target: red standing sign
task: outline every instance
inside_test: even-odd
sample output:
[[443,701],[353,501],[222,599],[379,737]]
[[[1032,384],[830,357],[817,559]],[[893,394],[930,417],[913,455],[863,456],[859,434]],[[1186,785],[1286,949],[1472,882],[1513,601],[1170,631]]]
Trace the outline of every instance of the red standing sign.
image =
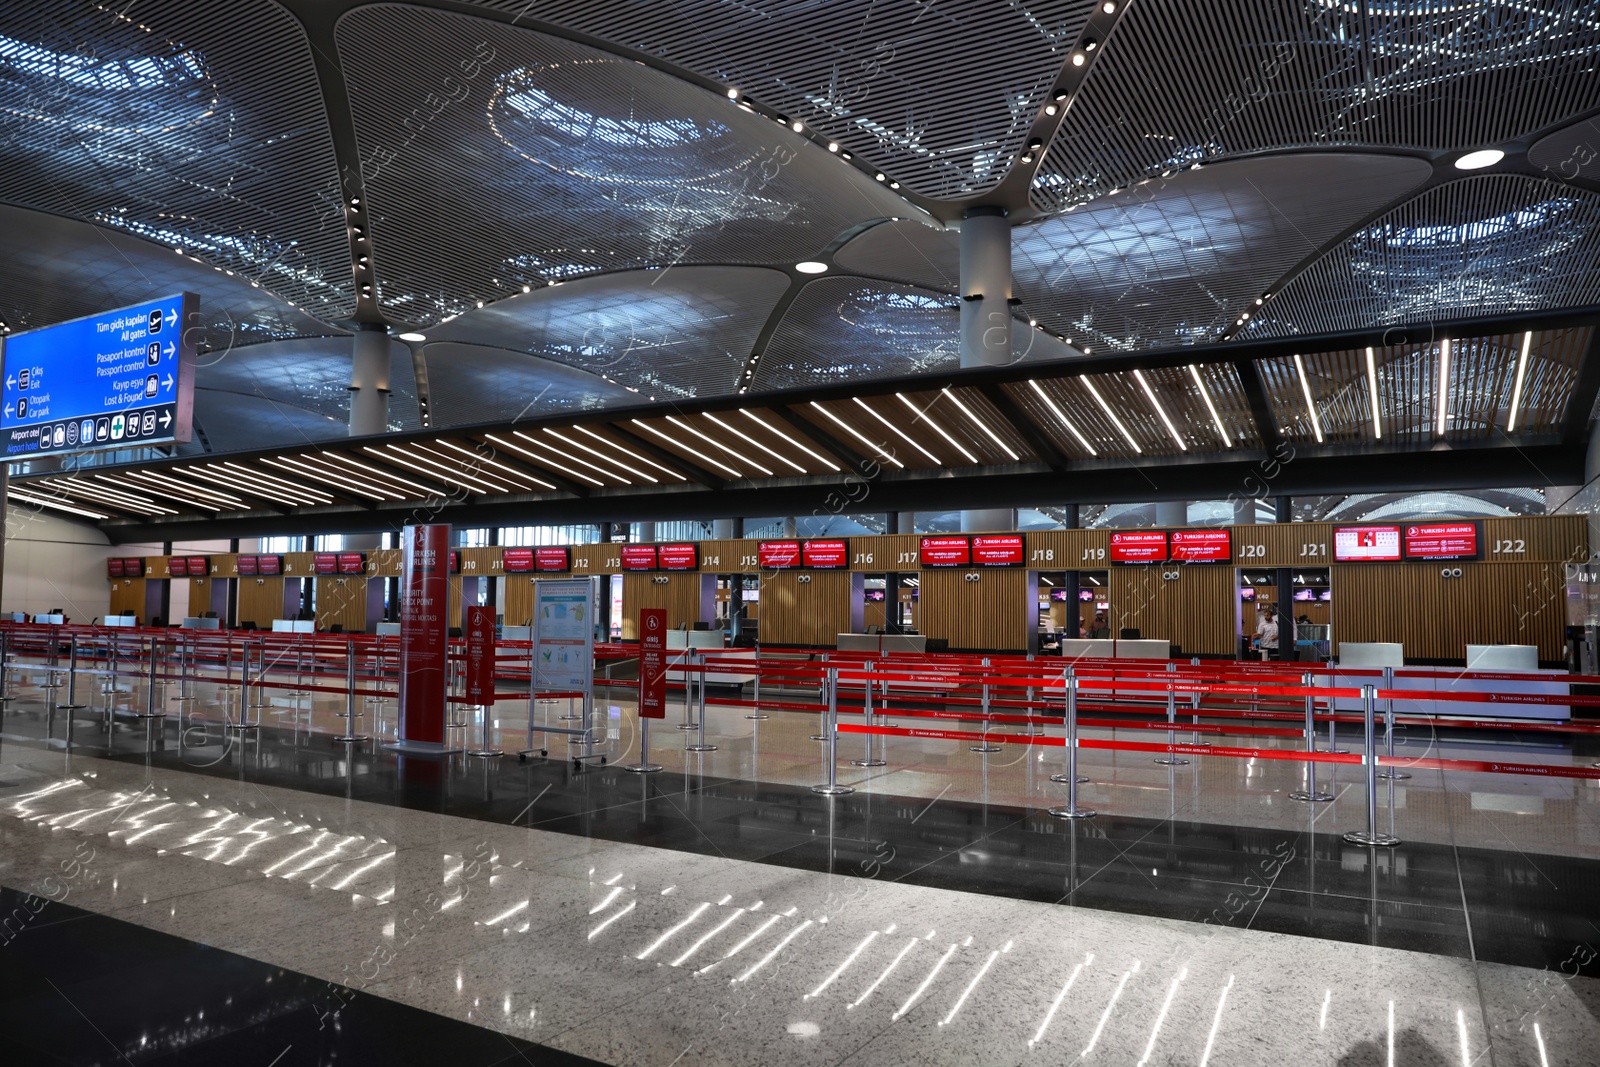
[[395,747],[403,751],[445,752],[445,722],[449,525],[406,526],[403,532],[403,547],[400,651],[399,742]]
[[495,703],[496,650],[495,645],[495,611],[494,607],[473,605],[467,608],[466,647],[466,703],[487,707]]
[[645,608],[640,610],[640,657],[639,714],[641,718],[664,719],[666,714],[666,650],[667,616],[665,609]]

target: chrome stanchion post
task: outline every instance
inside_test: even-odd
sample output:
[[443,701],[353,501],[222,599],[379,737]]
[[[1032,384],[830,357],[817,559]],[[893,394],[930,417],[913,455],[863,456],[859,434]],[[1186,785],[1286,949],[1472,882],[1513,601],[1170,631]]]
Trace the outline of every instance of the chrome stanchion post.
[[356,709],[355,694],[357,677],[356,666],[356,654],[353,638],[347,642],[346,701],[345,717],[347,722],[345,734],[334,739],[337,743],[350,744],[369,739],[367,735],[358,735],[354,733],[354,722],[358,715]]
[[839,785],[837,781],[837,668],[825,668],[824,683],[827,699],[827,729],[829,736],[828,765],[828,783],[811,787],[814,793],[831,796],[845,795],[855,792],[852,787]]
[[989,658],[985,658],[980,662],[985,674],[981,687],[981,712],[983,716],[983,722],[980,743],[969,747],[969,751],[982,754],[990,754],[1001,751],[1001,746],[993,744],[987,737],[990,727],[989,713],[990,709],[989,684],[988,671],[991,662]]
[[67,716],[66,735],[67,746],[69,751],[74,742],[74,727],[76,712],[84,710],[89,706],[76,701],[76,677],[78,666],[78,646],[77,635],[72,635],[69,640],[68,676],[67,687],[67,704],[58,710],[65,710]]
[[1084,819],[1093,817],[1097,814],[1094,810],[1078,807],[1077,784],[1088,780],[1077,775],[1078,736],[1077,731],[1077,682],[1074,671],[1070,668],[1064,672],[1065,694],[1065,727],[1066,771],[1062,777],[1068,789],[1068,798],[1065,806],[1048,809],[1049,814],[1056,817],[1071,819]]
[[[1075,728],[1077,679],[1073,668],[1067,668],[1064,673],[1066,689],[1065,708],[1063,723],[1065,728],[1069,725],[1068,720],[1071,719],[1071,730],[1075,737]],[[1071,781],[1074,785],[1088,782],[1089,778],[1076,775],[1076,759],[1075,744],[1069,743],[1064,745],[1065,760],[1066,766],[1064,771],[1050,776],[1051,782],[1064,783]]]
[[746,719],[759,721],[769,719],[768,715],[761,711],[761,668],[759,651],[757,649],[755,659],[755,675],[753,687],[753,701],[756,706],[753,711],[745,716]]
[[698,738],[697,743],[685,746],[685,751],[694,752],[705,752],[716,751],[718,746],[707,744],[705,736],[706,720],[704,664],[691,648],[689,653],[685,677],[685,699],[687,707],[690,696],[688,686],[694,677],[698,662],[699,676],[695,691],[698,695]]
[[[1334,796],[1319,789],[1316,774],[1316,760],[1308,759],[1306,765],[1306,788],[1288,793],[1290,799],[1305,802],[1330,802],[1334,800]],[[1315,703],[1314,695],[1308,692],[1305,697],[1305,741],[1308,754],[1315,754],[1315,725],[1314,721]],[[1306,672],[1302,677],[1302,685],[1311,689],[1314,680],[1312,674]]]
[[250,676],[249,671],[249,643],[247,639],[241,642],[241,652],[238,697],[238,721],[224,721],[224,731],[243,731],[259,728],[259,720],[253,723],[246,720],[246,709],[249,699]]
[[[872,672],[874,665],[868,661],[863,667],[865,678],[863,689],[863,700],[864,722],[866,726],[871,727],[873,723],[873,706],[872,693],[873,687]],[[869,768],[886,766],[886,761],[882,759],[875,759],[872,754],[872,734],[869,732],[864,734],[866,744],[863,758],[851,761],[851,766]]]
[[640,760],[635,763],[622,765],[621,770],[637,773],[649,773],[658,772],[663,769],[662,765],[648,762],[648,726],[651,719],[640,717]]
[[676,727],[681,731],[693,731],[700,728],[700,724],[692,721],[692,675],[691,670],[693,662],[694,650],[686,647],[680,660],[682,666],[684,691],[683,706],[684,720]]
[[1343,835],[1345,841],[1361,845],[1391,847],[1400,844],[1398,837],[1379,831],[1377,827],[1377,758],[1375,720],[1376,687],[1369,685],[1362,686],[1366,777],[1367,823],[1366,830],[1351,831]]
[[[1393,759],[1395,754],[1394,750],[1395,702],[1392,696],[1385,700],[1385,745],[1387,758]],[[1390,766],[1385,766],[1377,772],[1377,777],[1389,780],[1404,780],[1412,777],[1409,773],[1399,771]],[[1394,667],[1384,667],[1384,689],[1392,693],[1394,686]]]
[[[1154,763],[1173,767],[1187,765],[1191,762],[1185,758],[1176,755],[1172,747],[1175,743],[1175,687],[1170,681],[1167,686],[1167,703],[1168,739],[1169,751],[1166,757],[1154,759]],[[1169,663],[1169,668],[1174,665]]]

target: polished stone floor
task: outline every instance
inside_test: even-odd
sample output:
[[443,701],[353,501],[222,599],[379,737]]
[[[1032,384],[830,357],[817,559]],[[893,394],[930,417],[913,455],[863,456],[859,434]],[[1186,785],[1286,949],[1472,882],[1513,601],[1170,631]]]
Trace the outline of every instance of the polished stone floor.
[[[331,709],[269,709],[264,730],[241,743],[194,719],[145,743],[143,727],[118,728],[112,758],[89,722],[71,754],[41,744],[42,716],[24,694],[0,731],[0,883],[114,919],[543,1046],[609,1063],[930,1062],[1278,1063],[1589,1063],[1600,1041],[1593,783],[1429,771],[1383,792],[1384,812],[1406,843],[1380,852],[1343,844],[1338,833],[1364,820],[1352,769],[1341,769],[1333,805],[1289,802],[1298,765],[1204,757],[1183,768],[1158,767],[1131,753],[1086,753],[1084,799],[1103,813],[1083,824],[1049,818],[1061,749],[974,755],[963,742],[891,739],[884,769],[839,768],[857,793],[829,801],[805,788],[824,774],[814,715],[777,713],[762,723],[714,703],[706,724],[716,753],[684,753],[681,733],[656,725],[651,755],[670,769],[644,778],[615,767],[638,750],[631,707],[605,703],[607,765],[536,759],[417,761],[331,743]],[[1430,736],[1429,752],[1482,752],[1518,739]],[[1583,753],[1546,744],[1518,749],[1525,761],[1581,761]],[[520,748],[525,723],[503,704],[505,744]]]

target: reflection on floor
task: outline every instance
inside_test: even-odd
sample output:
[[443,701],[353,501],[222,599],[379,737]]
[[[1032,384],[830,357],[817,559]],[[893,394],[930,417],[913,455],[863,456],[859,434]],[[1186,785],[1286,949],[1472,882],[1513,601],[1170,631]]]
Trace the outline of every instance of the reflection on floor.
[[[830,801],[810,793],[825,746],[807,740],[814,716],[744,720],[745,709],[711,709],[712,754],[684,754],[675,731],[657,730],[651,754],[672,769],[643,779],[614,767],[635,746],[631,714],[609,714],[608,765],[578,768],[568,761],[401,760],[288,722],[241,743],[212,728],[169,724],[147,753],[141,728],[118,732],[113,760],[0,741],[0,882],[35,893],[84,847],[96,850],[72,903],[605,1062],[716,1062],[1019,1062],[1037,1050],[1121,1062],[1267,1063],[1288,1055],[1325,1064],[1400,1062],[1496,1063],[1585,1063],[1597,1040],[1595,976],[1595,795],[1589,783],[1426,773],[1396,789],[1393,823],[1407,843],[1375,854],[1338,838],[1363,816],[1353,796],[1312,808],[1283,799],[1300,782],[1294,766],[1207,758],[1174,770],[1120,753],[1086,761],[1088,800],[1106,813],[1089,823],[1060,823],[1040,810],[1061,794],[1026,748],[984,758],[953,742],[892,742],[890,768],[847,772],[858,793]],[[8,713],[4,738],[43,734],[34,708]],[[525,722],[503,721],[511,748]]]
[[578,1067],[595,1062],[377,997],[357,995],[345,988],[171,934],[162,933],[29,894],[0,887],[0,916],[8,916],[0,967],[0,1050],[7,1064],[272,1064],[276,1067],[346,1063],[448,1063],[477,1067],[509,1063]]

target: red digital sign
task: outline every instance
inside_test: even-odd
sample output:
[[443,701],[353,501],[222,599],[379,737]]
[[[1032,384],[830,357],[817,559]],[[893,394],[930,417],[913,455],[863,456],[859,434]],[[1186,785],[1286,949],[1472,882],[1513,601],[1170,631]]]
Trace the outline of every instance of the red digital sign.
[[1168,534],[1163,531],[1124,531],[1111,533],[1109,559],[1116,563],[1142,563],[1163,562],[1168,559]]
[[1228,562],[1231,558],[1231,535],[1228,529],[1202,529],[1198,530],[1178,530],[1170,532],[1170,551],[1172,560],[1186,562]]
[[945,567],[968,566],[971,562],[970,540],[966,537],[936,536],[921,537],[919,549],[919,561],[921,566],[930,567]]
[[457,550],[451,550],[449,553],[448,567],[449,573],[453,574],[460,573],[461,567],[461,553]]
[[570,549],[566,547],[542,547],[534,550],[534,565],[536,570],[540,572],[565,572],[570,571]]
[[124,573],[126,577],[142,577],[145,573],[145,563],[142,557],[125,558],[123,559]]
[[120,558],[109,558],[107,561],[107,576],[110,578],[119,578],[125,576],[124,560]]
[[192,577],[198,577],[207,576],[210,571],[210,557],[194,556],[187,557],[188,574]]
[[535,550],[530,548],[507,548],[502,550],[502,569],[508,573],[526,573],[532,571],[535,565]]
[[168,559],[168,571],[171,576],[187,576],[189,573],[187,557],[173,557]]
[[1449,522],[1411,525],[1404,527],[1403,553],[1407,559],[1473,559],[1479,556],[1478,527],[1473,522]]
[[268,576],[276,576],[282,574],[282,555],[260,555],[256,556],[258,574]]
[[319,575],[328,575],[338,573],[338,555],[334,553],[315,553],[313,557],[313,573]]
[[656,569],[657,565],[657,550],[655,545],[640,545],[630,544],[621,546],[621,566],[624,571],[644,571]]
[[802,560],[802,549],[799,541],[760,541],[758,545],[758,564],[763,569],[786,569],[800,567]]
[[339,553],[337,559],[337,572],[342,575],[357,575],[365,573],[366,565],[366,558],[364,553],[358,552],[354,553]]
[[698,569],[698,546],[692,542],[658,545],[658,564],[661,569],[671,571],[690,571]]
[[236,564],[238,574],[242,576],[255,576],[258,572],[258,558],[253,555],[239,555]]
[[971,541],[972,564],[984,566],[1021,566],[1024,562],[1024,546],[1022,534],[1006,534],[1004,535],[986,535],[974,536]]
[[1335,559],[1339,561],[1397,561],[1401,559],[1401,533],[1398,526],[1355,526],[1335,528]]
[[849,566],[849,548],[847,540],[813,540],[802,543],[802,562],[805,567],[819,569],[841,569]]

